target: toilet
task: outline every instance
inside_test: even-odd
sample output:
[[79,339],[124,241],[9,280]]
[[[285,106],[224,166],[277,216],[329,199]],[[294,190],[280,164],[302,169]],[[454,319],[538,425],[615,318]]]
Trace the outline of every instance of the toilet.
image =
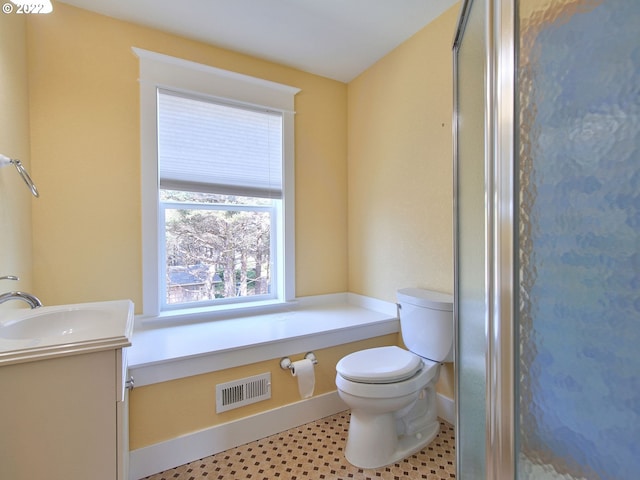
[[447,294],[414,288],[405,288],[397,292],[402,339],[408,350],[395,346],[378,347],[355,352],[343,357],[336,365],[336,384],[339,395],[352,411],[344,457],[353,465],[362,468],[376,468],[394,463],[420,450],[434,439],[440,429],[436,411],[436,396],[435,385],[438,380],[441,362],[453,362],[453,297]]

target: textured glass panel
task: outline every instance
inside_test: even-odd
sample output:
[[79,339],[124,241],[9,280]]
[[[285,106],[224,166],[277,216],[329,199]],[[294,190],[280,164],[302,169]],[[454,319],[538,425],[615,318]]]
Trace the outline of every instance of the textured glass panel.
[[519,75],[520,160],[519,253],[520,268],[519,455],[518,475],[521,480],[550,478],[627,480],[640,477],[640,35],[640,4],[639,0],[559,1],[522,0],[520,4]]
[[481,479],[485,477],[485,412],[486,382],[485,353],[486,347],[485,318],[485,189],[484,160],[485,142],[484,119],[485,106],[484,65],[486,56],[485,17],[486,1],[475,0],[472,5],[462,40],[457,55],[457,79],[456,84],[457,106],[457,261],[456,284],[458,303],[458,404],[459,420],[457,428],[459,454],[458,478]]

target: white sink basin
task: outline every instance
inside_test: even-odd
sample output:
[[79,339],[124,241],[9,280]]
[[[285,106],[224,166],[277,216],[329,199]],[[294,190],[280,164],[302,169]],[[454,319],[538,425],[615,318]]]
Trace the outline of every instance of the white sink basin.
[[34,309],[22,309],[10,312],[0,323],[0,362],[17,360],[24,356],[25,360],[61,352],[78,353],[89,348],[97,348],[115,344],[125,346],[130,343],[133,327],[133,304],[130,300],[113,301],[42,307]]
[[109,320],[111,314],[108,310],[90,309],[64,309],[51,311],[44,308],[34,309],[33,314],[17,320],[9,322],[0,329],[0,338],[20,340],[49,337],[78,335],[92,329],[99,328],[101,323]]

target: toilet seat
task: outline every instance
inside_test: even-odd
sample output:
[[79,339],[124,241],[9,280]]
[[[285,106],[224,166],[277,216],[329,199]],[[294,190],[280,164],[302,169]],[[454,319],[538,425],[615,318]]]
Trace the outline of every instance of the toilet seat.
[[357,351],[342,358],[336,366],[337,373],[347,380],[358,383],[377,384],[385,384],[401,382],[414,376],[423,366],[423,361],[419,356],[396,346],[386,346]]
[[336,384],[338,391],[361,398],[378,399],[388,399],[397,398],[402,396],[415,394],[422,389],[439,376],[439,368],[440,364],[427,360],[423,360],[423,367],[411,377],[402,381],[391,383],[365,383],[348,380],[339,373],[336,374]]

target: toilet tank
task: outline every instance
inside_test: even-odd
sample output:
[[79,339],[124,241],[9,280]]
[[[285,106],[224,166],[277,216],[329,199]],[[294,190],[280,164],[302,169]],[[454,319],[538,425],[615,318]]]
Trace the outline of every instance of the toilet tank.
[[453,295],[414,288],[405,288],[397,291],[402,340],[408,349],[419,356],[438,362],[453,362],[454,335],[453,314]]

